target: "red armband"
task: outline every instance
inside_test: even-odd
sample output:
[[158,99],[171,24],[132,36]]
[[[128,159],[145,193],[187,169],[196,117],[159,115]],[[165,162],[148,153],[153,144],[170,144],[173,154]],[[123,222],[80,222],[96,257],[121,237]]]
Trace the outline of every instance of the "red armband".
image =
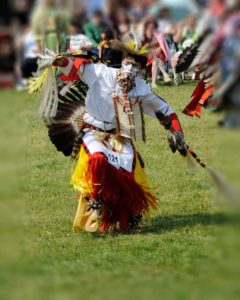
[[173,131],[178,131],[183,132],[183,131],[178,118],[176,113],[172,113],[172,114],[168,116],[171,118],[171,126],[170,130]]
[[79,80],[79,75],[77,74],[79,69],[82,64],[87,63],[92,63],[92,60],[84,58],[77,58],[73,60],[75,61],[74,62],[69,74],[67,75],[62,75],[60,76],[61,80],[66,81],[72,81]]

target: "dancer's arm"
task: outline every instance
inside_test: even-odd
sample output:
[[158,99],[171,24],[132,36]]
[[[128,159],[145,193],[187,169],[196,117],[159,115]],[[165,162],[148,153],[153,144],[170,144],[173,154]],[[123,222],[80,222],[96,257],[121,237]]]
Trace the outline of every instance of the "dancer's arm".
[[53,65],[56,66],[60,67],[61,72],[65,75],[65,80],[63,77],[63,80],[70,81],[78,80],[80,79],[90,87],[99,78],[100,74],[107,71],[105,70],[108,67],[102,64],[94,64],[91,59],[81,58],[72,59],[68,57],[58,56],[54,59]]
[[184,140],[184,136],[182,128],[177,115],[166,101],[159,96],[153,93],[143,97],[142,102],[143,111],[147,114],[159,120],[160,124],[170,131],[168,138],[169,145],[173,152],[179,151],[181,155],[186,156],[187,152],[187,147]]

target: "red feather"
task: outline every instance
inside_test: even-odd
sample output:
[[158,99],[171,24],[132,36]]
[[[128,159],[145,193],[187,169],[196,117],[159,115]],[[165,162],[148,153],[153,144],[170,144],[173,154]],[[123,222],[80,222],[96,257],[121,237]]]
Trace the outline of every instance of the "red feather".
[[114,230],[118,223],[121,231],[125,232],[129,230],[129,220],[132,216],[144,214],[151,208],[156,209],[157,207],[157,200],[150,192],[134,180],[134,172],[130,173],[121,169],[117,169],[109,164],[107,158],[101,153],[96,153],[90,156],[89,167],[87,177],[93,181],[93,188],[92,199],[101,199],[103,207],[102,212],[102,219],[100,229],[101,232],[108,230]]

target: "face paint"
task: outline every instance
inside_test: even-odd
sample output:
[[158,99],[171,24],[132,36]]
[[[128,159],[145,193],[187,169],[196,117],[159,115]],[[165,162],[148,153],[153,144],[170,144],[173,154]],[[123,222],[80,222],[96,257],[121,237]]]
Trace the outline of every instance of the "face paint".
[[125,64],[126,63],[122,63],[122,69],[123,73],[127,76],[126,77],[134,78],[133,77],[137,76],[137,75],[139,71],[139,69],[134,67],[131,63]]

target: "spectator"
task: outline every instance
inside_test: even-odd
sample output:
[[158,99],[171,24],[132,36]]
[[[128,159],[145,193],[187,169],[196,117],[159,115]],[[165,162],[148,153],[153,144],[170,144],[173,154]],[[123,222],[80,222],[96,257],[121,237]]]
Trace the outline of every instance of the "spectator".
[[119,8],[118,10],[113,12],[110,16],[110,18],[112,26],[116,33],[117,38],[121,40],[124,35],[129,32],[130,28],[130,18],[124,8]]
[[144,36],[143,45],[148,44],[152,45],[155,48],[153,56],[149,57],[148,62],[148,64],[152,64],[152,88],[156,88],[157,87],[156,82],[157,81],[158,67],[161,72],[162,73],[164,82],[168,84],[172,81],[165,69],[164,63],[170,62],[170,56],[169,49],[163,34],[157,30],[158,28],[157,22],[153,19],[146,21],[144,28]]
[[190,15],[186,18],[186,22],[184,27],[183,28],[181,41],[179,45],[180,50],[183,50],[195,43],[196,39],[196,20],[195,16],[191,15]]
[[68,46],[69,24],[69,17],[68,11],[61,6],[56,7],[53,0],[44,0],[39,3],[33,12],[32,19],[32,29],[34,34],[37,41],[40,52],[43,52],[47,48],[56,52],[63,52],[67,50]]
[[29,13],[32,5],[32,1],[28,0],[13,0],[12,3],[13,9],[13,13],[15,20],[16,21],[18,25],[23,26],[28,24],[29,18]]
[[104,10],[105,6],[105,0],[87,0],[86,2],[85,0],[86,9],[88,18],[92,18],[94,15],[96,11],[100,11],[102,12]]
[[70,27],[70,43],[69,48],[70,52],[85,54],[87,54],[87,51],[91,51],[93,49],[93,45],[87,36],[83,34],[83,29],[79,27],[79,24],[73,20],[72,21]]
[[172,23],[171,13],[169,8],[165,7],[162,7],[159,13],[158,22],[158,27],[161,32],[165,32],[166,28]]
[[84,31],[86,35],[89,39],[92,44],[93,44],[93,48],[92,52],[97,55],[98,53],[97,47],[101,40],[101,32],[103,32],[108,26],[108,25],[104,20],[103,12],[98,10],[93,13],[92,21],[89,22],[84,25]]
[[146,12],[145,1],[143,0],[134,0],[130,8],[130,12],[132,17],[134,20],[144,18],[145,14],[146,16]]
[[1,0],[0,3],[0,26],[9,26],[11,22],[12,11],[12,7],[9,2],[11,1],[5,0]]
[[7,32],[0,32],[0,87],[13,87],[14,85],[14,77],[13,72],[14,74],[15,60],[16,58],[13,49],[13,41],[12,37],[10,33],[6,31]]
[[21,67],[22,75],[23,78],[28,78],[32,76],[32,73],[37,71],[37,58],[38,60],[37,51],[37,45],[32,31],[31,31],[28,27],[22,37],[22,41],[19,41],[23,43],[17,47],[21,48],[22,52]]
[[86,9],[86,5],[80,1],[79,0],[75,3],[74,1],[71,11],[71,17],[72,23],[73,21],[78,28],[79,26],[79,30],[82,30],[82,24],[84,24],[88,22],[87,14]]

